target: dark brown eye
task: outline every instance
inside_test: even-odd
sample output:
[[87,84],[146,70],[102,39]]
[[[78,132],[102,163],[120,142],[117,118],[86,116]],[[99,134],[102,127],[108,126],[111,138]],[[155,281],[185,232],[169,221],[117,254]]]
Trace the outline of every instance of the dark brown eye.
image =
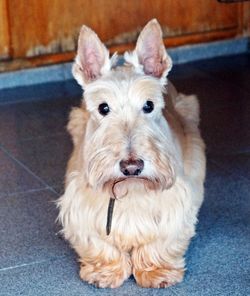
[[101,115],[106,116],[110,111],[110,109],[107,103],[103,103],[99,105],[98,110]]
[[143,112],[146,113],[151,113],[154,109],[154,103],[153,102],[148,100],[148,102],[147,100],[143,107]]

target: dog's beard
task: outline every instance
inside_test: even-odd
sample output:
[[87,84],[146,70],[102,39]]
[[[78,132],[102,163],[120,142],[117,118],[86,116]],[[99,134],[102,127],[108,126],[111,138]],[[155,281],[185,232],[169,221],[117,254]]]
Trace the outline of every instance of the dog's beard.
[[[167,160],[165,166],[159,164],[155,169],[157,172],[157,174],[153,172],[150,177],[142,174],[138,176],[116,176],[113,173],[113,169],[114,165],[111,165],[108,161],[109,159],[102,157],[100,161],[92,161],[93,166],[88,166],[89,170],[87,175],[86,175],[89,185],[94,188],[94,190],[109,192],[110,198],[120,199],[128,195],[128,193],[135,193],[146,194],[151,191],[162,191],[170,188],[174,184],[175,180],[175,172],[172,165]],[[101,167],[106,167],[105,171],[102,170]]]
[[100,170],[99,171],[95,165],[90,171],[91,173],[87,175],[88,184],[96,190],[99,191],[99,190],[109,192],[111,198],[120,199],[128,195],[128,193],[135,193],[146,194],[151,191],[162,191],[170,188],[174,184],[175,180],[175,172],[172,165],[157,167],[158,174],[152,174],[149,178],[147,175],[131,176],[115,176],[112,171],[112,166],[108,165],[102,165],[102,167],[106,167],[106,171]]
[[111,198],[119,199],[123,198],[127,196],[129,192],[146,192],[151,191],[164,190],[165,185],[164,187],[158,179],[152,180],[145,177],[121,177],[119,178],[110,180],[106,182],[105,181],[104,187],[103,185],[104,190],[108,190],[109,193]]

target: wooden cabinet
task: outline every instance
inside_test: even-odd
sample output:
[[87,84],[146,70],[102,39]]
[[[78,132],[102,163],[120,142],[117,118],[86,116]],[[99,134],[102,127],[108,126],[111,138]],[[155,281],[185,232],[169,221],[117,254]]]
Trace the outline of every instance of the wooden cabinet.
[[124,1],[116,0],[8,0],[0,0],[0,59],[10,61],[0,62],[0,70],[19,68],[70,60],[73,58],[76,47],[78,33],[82,24],[86,24],[96,30],[101,38],[112,51],[123,51],[132,47],[141,28],[151,18],[156,17],[162,25],[166,45],[170,47],[180,45],[234,37],[249,32],[249,13],[250,7],[249,3],[220,4],[215,0],[131,0]]
[[8,15],[7,0],[0,0],[0,59],[6,59],[10,57],[10,36],[8,20]]

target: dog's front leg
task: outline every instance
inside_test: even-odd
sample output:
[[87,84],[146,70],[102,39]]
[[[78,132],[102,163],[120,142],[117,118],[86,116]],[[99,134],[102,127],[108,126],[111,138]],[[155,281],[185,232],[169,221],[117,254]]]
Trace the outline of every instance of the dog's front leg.
[[184,264],[183,252],[170,250],[170,248],[167,248],[162,240],[158,240],[153,243],[141,246],[133,250],[132,254],[133,274],[136,280],[137,284],[143,287],[148,288],[165,288],[180,282],[182,281],[184,273]]
[[89,283],[101,288],[115,288],[121,286],[124,281],[131,275],[132,271],[131,264],[131,260],[128,254],[120,251],[114,246],[104,241],[100,238],[96,238],[88,241],[88,246],[83,249],[77,250],[80,255],[80,275],[81,279]]

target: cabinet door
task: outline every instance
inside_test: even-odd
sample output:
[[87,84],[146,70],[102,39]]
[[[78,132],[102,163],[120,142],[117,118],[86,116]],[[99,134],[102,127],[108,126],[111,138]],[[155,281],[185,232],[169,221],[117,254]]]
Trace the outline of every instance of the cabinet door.
[[0,71],[13,70],[25,67],[33,67],[38,65],[55,63],[72,60],[75,54],[77,43],[78,34],[82,24],[86,24],[95,30],[112,52],[117,51],[121,52],[132,48],[141,29],[150,19],[157,18],[162,26],[165,44],[169,47],[185,44],[204,42],[229,38],[249,33],[250,23],[250,2],[226,4],[220,3],[216,0],[128,0],[124,1],[116,0],[0,0],[0,59],[12,58],[11,62],[0,62]]
[[10,47],[9,30],[8,17],[7,4],[7,0],[0,0],[0,60],[8,59],[10,56]]
[[125,1],[115,0],[41,0],[30,0],[26,1],[14,0],[9,0],[10,18],[13,52],[13,57],[28,57],[61,52],[67,52],[75,50],[77,35],[82,24],[87,24],[97,31],[100,36],[109,46],[124,45],[134,42],[137,34],[141,27],[149,20],[154,17],[158,18],[164,30],[164,36],[169,38],[171,45],[171,39],[173,39],[173,44],[185,43],[186,38],[199,35],[199,40],[202,40],[202,34],[211,34],[211,39],[215,38],[216,33],[220,36],[229,32],[229,35],[236,35],[239,28],[239,13],[238,4],[221,4],[214,0],[129,0]]

